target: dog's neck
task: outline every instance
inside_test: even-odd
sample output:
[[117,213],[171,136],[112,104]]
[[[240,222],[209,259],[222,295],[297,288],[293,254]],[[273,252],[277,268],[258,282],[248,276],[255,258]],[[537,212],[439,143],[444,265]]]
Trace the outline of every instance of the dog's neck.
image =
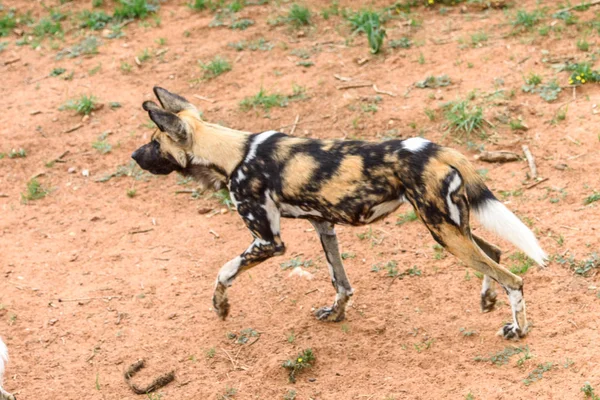
[[[240,131],[228,128],[215,124],[208,123],[199,119],[191,113],[186,120],[192,123],[194,132],[192,148],[192,163],[199,165],[214,166],[223,171],[230,177],[234,170],[241,161],[244,155],[245,147],[248,140],[249,132]],[[184,111],[178,115],[183,116],[188,111]]]

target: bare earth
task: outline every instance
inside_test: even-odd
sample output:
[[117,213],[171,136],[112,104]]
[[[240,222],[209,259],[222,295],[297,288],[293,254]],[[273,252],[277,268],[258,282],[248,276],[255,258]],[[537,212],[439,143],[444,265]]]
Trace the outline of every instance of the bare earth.
[[[0,153],[23,147],[27,157],[0,159],[0,331],[12,354],[4,386],[22,399],[137,399],[123,380],[123,370],[142,357],[149,365],[134,380],[143,384],[173,369],[177,379],[160,390],[152,399],[218,399],[237,390],[234,399],[280,399],[292,389],[299,399],[582,399],[585,381],[600,389],[600,281],[593,268],[586,278],[575,273],[570,263],[551,261],[545,270],[532,266],[524,275],[528,313],[534,327],[521,342],[506,342],[495,333],[511,315],[503,292],[496,311],[483,315],[479,309],[480,279],[452,256],[435,252],[434,241],[420,222],[396,225],[396,216],[411,211],[406,205],[385,221],[365,228],[337,228],[355,295],[343,324],[316,322],[311,310],[333,302],[334,293],[317,236],[306,221],[283,220],[283,236],[289,252],[242,275],[229,291],[232,313],[228,321],[220,321],[210,307],[213,284],[219,267],[245,249],[252,239],[239,217],[207,193],[195,200],[189,192],[196,187],[176,176],[158,177],[137,174],[96,181],[130,162],[130,152],[148,141],[153,129],[140,103],[152,98],[152,86],[159,85],[193,100],[208,121],[255,132],[276,128],[289,133],[298,115],[297,136],[378,140],[388,137],[406,138],[419,135],[463,151],[481,169],[487,170],[487,183],[514,212],[530,224],[547,253],[577,262],[587,260],[600,248],[600,201],[584,207],[584,199],[600,190],[599,85],[565,88],[552,104],[521,90],[524,76],[534,72],[567,86],[569,72],[557,72],[549,61],[571,56],[581,62],[598,49],[598,32],[589,31],[590,52],[579,51],[575,43],[586,33],[551,17],[559,2],[546,2],[549,16],[530,31],[510,36],[515,7],[506,11],[454,6],[443,15],[438,7],[412,9],[417,28],[401,18],[387,22],[387,42],[407,35],[415,44],[410,49],[384,47],[383,54],[371,55],[364,34],[347,42],[351,31],[342,16],[324,20],[318,13],[330,2],[306,1],[313,12],[313,26],[295,30],[286,25],[271,26],[267,21],[286,14],[290,4],[247,6],[238,15],[256,20],[246,31],[210,26],[212,11],[193,12],[181,1],[163,2],[159,11],[160,25],[152,18],[127,24],[122,38],[110,39],[92,31],[102,41],[97,55],[56,60],[57,51],[80,42],[90,31],[76,28],[76,13],[91,6],[89,1],[73,1],[59,7],[67,15],[65,41],[45,39],[39,49],[18,45],[16,33],[1,39],[10,43],[0,54]],[[484,105],[488,139],[449,134],[441,105],[467,96],[475,90],[474,104]],[[525,143],[535,156],[539,176],[549,179],[532,188],[527,161],[491,165],[474,159],[480,148],[521,152]],[[292,94],[293,84],[305,88],[306,98],[269,111],[241,111],[238,102],[264,88],[270,93]],[[313,368],[301,373],[296,384],[289,383],[282,362],[311,347],[317,359]],[[83,94],[95,96],[105,105],[88,119],[58,107]],[[198,61],[209,62],[217,54],[230,60],[233,70],[211,80],[203,80]],[[297,257],[312,261],[313,280],[291,276],[279,265]],[[39,2],[18,0],[2,2],[22,13],[31,10],[36,21],[49,13]],[[50,193],[41,200],[21,202],[27,183],[34,175]],[[227,43],[263,38],[274,45],[270,51],[236,51]],[[422,274],[393,280],[383,267],[375,273],[371,267],[395,261],[400,273],[416,266]],[[452,84],[435,90],[414,88],[416,81],[445,74]],[[528,351],[495,363],[486,359],[509,346],[528,346]],[[474,227],[505,249],[505,264],[512,268],[515,248]],[[105,131],[112,150],[105,155],[90,146]],[[371,86],[338,90],[339,85],[366,81],[391,94],[376,93]],[[241,345],[233,335],[250,328],[260,334]],[[298,66],[297,49],[307,50],[314,67]],[[57,66],[75,73],[70,81],[48,75]],[[554,23],[564,28],[543,37],[536,29]],[[522,118],[528,131],[511,130],[506,121]],[[555,125],[549,123],[568,102],[567,118]],[[471,34],[486,32],[489,40],[472,46]],[[154,57],[137,65],[135,59],[146,47]],[[575,13],[583,21],[593,18],[598,8]],[[533,11],[536,2],[527,0],[518,6]],[[373,7],[379,10],[392,2],[374,1]],[[543,375],[529,374],[552,362]],[[343,1],[341,6],[358,8],[356,2]],[[436,113],[433,121],[424,113],[426,108]],[[121,70],[124,61],[132,66],[130,72]],[[67,151],[61,162],[49,163]],[[113,2],[103,8],[112,15]]]

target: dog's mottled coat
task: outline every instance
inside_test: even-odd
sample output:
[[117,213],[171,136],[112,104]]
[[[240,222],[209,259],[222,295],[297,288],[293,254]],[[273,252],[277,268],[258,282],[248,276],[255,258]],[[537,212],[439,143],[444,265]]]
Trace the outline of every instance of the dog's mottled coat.
[[410,203],[435,240],[468,265],[485,274],[481,297],[482,311],[491,311],[497,298],[492,282],[499,282],[509,295],[514,321],[504,326],[500,333],[507,338],[522,337],[527,331],[522,279],[500,265],[500,250],[470,232],[469,222],[471,213],[475,214],[485,227],[495,231],[518,246],[539,264],[543,266],[546,256],[531,231],[501,203],[494,196],[465,157],[455,150],[442,147],[423,138],[379,142],[321,140],[293,137],[272,130],[255,134],[229,129],[202,121],[196,108],[186,100],[161,88],[154,88],[162,107],[148,100],[143,106],[159,129],[153,136],[151,142],[138,149],[132,156],[142,168],[156,174],[167,174],[174,171],[194,177],[204,184],[217,188],[227,187],[241,217],[251,232],[254,240],[243,253],[226,263],[219,272],[213,298],[214,310],[224,319],[230,310],[225,290],[240,273],[271,257],[283,254],[285,250],[280,231],[280,218],[301,218],[310,220],[319,235],[336,292],[336,298],[332,306],[320,308],[315,314],[320,320],[339,321],[344,318],[346,305],[353,291],[344,269],[334,228],[336,224],[358,226],[373,223],[390,214],[405,202]]

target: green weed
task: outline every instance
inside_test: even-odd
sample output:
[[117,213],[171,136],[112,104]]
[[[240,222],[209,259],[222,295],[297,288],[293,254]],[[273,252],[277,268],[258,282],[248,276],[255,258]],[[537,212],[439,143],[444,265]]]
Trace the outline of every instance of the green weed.
[[208,63],[200,63],[200,66],[203,71],[203,78],[208,80],[215,78],[220,75],[232,69],[232,67],[228,60],[220,56],[216,56],[213,60]]
[[339,16],[341,11],[339,5],[339,1],[335,0],[334,0],[329,7],[322,10],[321,12],[321,16],[322,16],[324,20],[328,20],[332,15],[335,16]]
[[79,99],[71,100],[67,101],[63,106],[59,107],[59,110],[75,110],[78,114],[85,115],[89,115],[95,109],[97,100],[95,96],[82,95]]
[[584,37],[583,39],[579,39],[577,42],[577,48],[581,51],[585,52],[589,51],[589,43]]
[[284,394],[283,399],[284,400],[295,400],[297,394],[295,390],[290,389]]
[[590,82],[600,82],[600,71],[594,71],[589,63],[576,63],[568,67],[569,70],[573,71],[569,79],[569,84],[574,85],[581,85]]
[[61,60],[65,57],[70,58],[75,58],[84,55],[93,55],[98,53],[98,46],[101,45],[101,41],[97,37],[93,36],[88,36],[79,43],[72,46],[64,49],[57,53],[56,58],[57,60]]
[[588,205],[600,200],[600,192],[594,192],[584,200],[584,205]]
[[416,221],[418,218],[417,214],[415,213],[414,209],[403,214],[399,215],[397,221],[396,220],[396,225],[402,225],[406,223]]
[[10,159],[19,158],[25,158],[27,155],[26,150],[22,148],[17,149],[11,149],[8,154],[8,156]]
[[452,82],[448,75],[444,74],[436,77],[434,76],[429,76],[425,78],[425,80],[415,82],[415,87],[420,88],[433,88],[444,87],[449,86]]
[[49,192],[49,191],[42,186],[36,178],[34,178],[27,182],[26,188],[26,192],[21,194],[21,198],[22,202],[26,204],[28,201],[32,201],[41,199],[45,197]]
[[551,362],[546,362],[538,365],[534,370],[529,373],[527,377],[522,381],[527,386],[537,381],[542,379],[544,373],[549,371],[553,368],[554,364]]
[[347,16],[347,19],[351,26],[354,35],[355,34],[364,33],[367,37],[371,53],[376,54],[381,50],[386,33],[385,29],[382,26],[382,22],[380,14],[374,11],[368,10],[361,10],[353,14]]
[[245,30],[249,27],[255,24],[254,20],[248,19],[240,19],[233,21],[230,25],[230,29],[235,30]]
[[529,268],[533,266],[533,261],[524,254],[525,253],[517,252],[512,254],[509,258],[512,262],[512,266],[510,267],[510,271],[515,274],[519,275],[523,275],[527,272]]
[[402,38],[389,41],[389,47],[394,48],[400,48],[407,49],[411,47],[413,43],[410,39],[406,37],[402,37]]
[[87,28],[93,30],[103,30],[112,19],[112,17],[107,14],[103,11],[98,11],[82,10],[78,15],[80,22],[80,27]]
[[522,365],[524,361],[531,358],[528,346],[522,347],[516,347],[510,346],[501,351],[491,355],[487,357],[478,356],[473,360],[481,362],[490,362],[498,366],[507,364],[510,360],[510,358],[516,355],[521,355],[517,364]]
[[253,96],[244,98],[240,103],[240,108],[244,111],[248,111],[253,109],[262,108],[265,112],[269,112],[272,108],[277,107],[286,107],[290,99],[287,96],[275,93],[270,94],[262,87],[257,94]]
[[217,397],[218,400],[229,400],[233,398],[237,393],[238,390],[237,389],[232,387],[226,386],[225,393]]
[[471,35],[471,44],[476,47],[481,47],[484,43],[488,41],[488,34],[485,32],[481,31],[475,33]]
[[511,22],[512,26],[516,28],[526,29],[530,29],[538,23],[544,17],[543,12],[539,10],[535,10],[531,12],[526,12],[528,11],[522,9],[517,11],[515,18]]
[[600,400],[600,396],[595,395],[595,390],[591,385],[589,382],[585,382],[584,386],[582,386],[580,390],[584,393],[585,397],[590,399],[593,400]]
[[112,149],[112,145],[105,140],[99,140],[97,141],[92,143],[92,147],[96,150],[101,154],[105,154],[109,153]]
[[474,132],[478,132],[484,135],[484,122],[486,122],[483,116],[483,109],[478,106],[470,106],[469,100],[451,102],[445,106],[445,116],[447,120],[448,129],[453,132],[463,133],[469,136]]
[[290,359],[285,361],[282,365],[282,367],[289,370],[289,381],[292,383],[296,382],[296,375],[301,371],[308,368],[311,368],[315,360],[315,357],[311,349],[309,348],[298,354],[296,358],[292,360]]
[[287,18],[287,22],[296,28],[309,25],[311,24],[311,12],[307,7],[299,5],[295,3],[293,3],[288,13]]
[[284,270],[285,270],[298,267],[305,267],[303,268],[309,267],[313,265],[313,261],[310,259],[303,261],[301,257],[298,256],[288,261],[281,263],[280,262],[280,267]]
[[158,10],[159,6],[157,2],[152,0],[119,0],[120,5],[115,8],[114,13],[114,18],[118,20],[137,19],[144,19],[149,15],[156,12]]

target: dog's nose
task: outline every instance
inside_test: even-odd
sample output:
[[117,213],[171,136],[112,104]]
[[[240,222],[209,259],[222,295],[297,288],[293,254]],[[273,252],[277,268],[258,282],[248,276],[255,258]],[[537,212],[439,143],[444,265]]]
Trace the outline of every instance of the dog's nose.
[[134,151],[131,156],[136,162],[138,162],[142,152],[141,153],[141,149],[138,149]]

